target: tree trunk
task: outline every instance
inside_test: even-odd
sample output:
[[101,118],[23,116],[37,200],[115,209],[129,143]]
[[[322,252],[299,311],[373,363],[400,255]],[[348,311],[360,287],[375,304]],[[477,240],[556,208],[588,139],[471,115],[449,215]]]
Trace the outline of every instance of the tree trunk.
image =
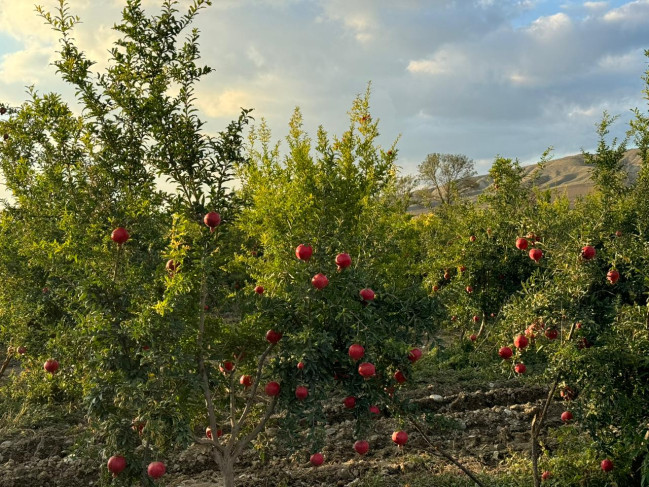
[[219,467],[223,476],[224,482],[224,487],[235,487],[234,468],[234,460],[228,453],[224,454],[222,459],[219,463]]

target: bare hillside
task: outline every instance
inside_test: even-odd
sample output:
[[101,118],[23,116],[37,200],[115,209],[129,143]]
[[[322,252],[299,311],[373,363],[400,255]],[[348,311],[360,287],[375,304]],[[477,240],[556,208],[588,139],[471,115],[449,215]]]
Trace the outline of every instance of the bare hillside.
[[[541,188],[554,190],[559,195],[567,195],[570,200],[586,195],[593,189],[593,184],[590,178],[590,167],[586,165],[582,154],[577,154],[556,159],[547,163],[540,173],[538,183]],[[633,181],[637,176],[641,163],[641,159],[638,149],[631,149],[626,152],[623,160],[629,177],[629,181]],[[477,183],[477,188],[467,194],[470,198],[474,199],[493,183],[489,175],[479,175],[474,178]],[[538,166],[530,165],[524,167],[527,176],[531,175],[532,171]],[[426,211],[423,207],[416,205],[411,210],[415,213]]]

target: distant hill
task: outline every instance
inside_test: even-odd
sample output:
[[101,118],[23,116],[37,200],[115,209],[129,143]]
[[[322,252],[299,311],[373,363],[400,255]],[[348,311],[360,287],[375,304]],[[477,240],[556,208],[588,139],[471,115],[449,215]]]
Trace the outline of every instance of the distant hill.
[[[537,183],[542,189],[554,189],[558,195],[565,195],[572,201],[581,196],[587,195],[593,188],[593,184],[590,178],[590,166],[586,165],[582,154],[577,154],[549,161],[540,173]],[[625,152],[623,160],[630,182],[635,180],[641,165],[641,158],[638,149],[632,149]],[[488,175],[480,175],[473,178],[477,185],[475,189],[467,193],[468,198],[475,199],[487,188],[494,183]],[[418,205],[413,205],[409,210],[415,214],[427,211],[425,207]],[[525,173],[528,178],[537,165],[524,166]]]

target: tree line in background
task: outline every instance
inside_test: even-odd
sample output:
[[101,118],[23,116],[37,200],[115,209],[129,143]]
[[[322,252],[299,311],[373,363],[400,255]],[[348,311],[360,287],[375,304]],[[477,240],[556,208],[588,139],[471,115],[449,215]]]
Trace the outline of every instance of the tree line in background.
[[[196,442],[207,445],[228,486],[235,485],[235,463],[250,443],[264,443],[261,431],[281,413],[282,420],[277,439],[317,466],[324,462],[326,407],[337,397],[356,425],[349,456],[371,450],[372,417],[389,412],[401,422],[391,439],[402,448],[413,431],[423,435],[436,419],[415,408],[402,393],[425,348],[444,341],[470,366],[500,362],[503,373],[548,386],[547,402],[535,411],[526,476],[537,486],[545,480],[577,485],[638,485],[649,480],[649,234],[649,126],[646,113],[638,109],[630,130],[644,162],[637,179],[627,188],[620,161],[627,143],[606,140],[612,117],[601,120],[597,153],[588,157],[596,190],[573,204],[538,188],[516,161],[498,157],[489,172],[494,183],[474,203],[462,198],[474,173],[473,161],[462,155],[430,154],[418,170],[432,185],[439,203],[431,213],[415,217],[407,212],[412,182],[399,179],[396,146],[378,147],[378,122],[370,116],[369,91],[353,100],[348,131],[336,137],[321,127],[313,140],[303,129],[299,109],[290,120],[285,155],[263,121],[244,131],[253,120],[249,109],[215,136],[209,136],[195,107],[194,85],[212,70],[200,65],[199,32],[189,26],[209,0],[196,0],[181,14],[175,1],[164,1],[158,15],[147,16],[139,0],[128,0],[107,70],[99,75],[71,37],[77,20],[62,0],[57,12],[38,11],[62,38],[57,70],[74,88],[83,112],[75,114],[57,94],[32,92],[24,105],[0,108],[0,168],[12,200],[5,202],[0,219],[0,340],[9,347],[2,373],[12,359],[18,359],[22,370],[7,377],[0,402],[10,416],[25,404],[36,409],[64,404],[85,414],[105,462],[100,474],[104,485],[150,485],[165,473],[164,456]],[[570,424],[554,452],[544,448],[544,426],[550,401],[564,401]],[[481,485],[481,480],[436,444],[431,447]],[[163,192],[155,182],[161,178],[177,187],[174,193]]]

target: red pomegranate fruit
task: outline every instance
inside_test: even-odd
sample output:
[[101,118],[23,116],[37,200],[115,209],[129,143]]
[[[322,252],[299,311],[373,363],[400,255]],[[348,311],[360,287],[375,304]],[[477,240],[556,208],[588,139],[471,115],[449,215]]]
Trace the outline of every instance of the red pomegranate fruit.
[[116,476],[123,471],[126,467],[127,463],[125,457],[117,455],[115,456],[111,456],[108,461],[107,464],[108,471],[114,475],[112,476]]
[[48,359],[44,364],[44,370],[49,373],[53,374],[57,371],[59,367],[59,363],[57,360],[53,359]]
[[408,440],[408,435],[406,432],[402,431],[394,431],[392,435],[392,441],[396,444],[400,446],[402,446],[406,444]]
[[361,455],[365,455],[369,450],[369,444],[367,441],[363,440],[359,440],[354,443],[354,448],[357,453]]
[[360,364],[358,368],[358,372],[360,375],[366,379],[368,379],[374,376],[376,372],[376,370],[374,364],[367,362],[365,362]]
[[127,241],[130,237],[129,233],[126,229],[122,227],[117,227],[119,228],[114,229],[111,234],[111,240],[112,240],[119,245],[121,245]]
[[308,245],[303,244],[299,244],[295,250],[295,254],[298,259],[303,261],[307,261],[311,258],[313,251],[312,247]]
[[297,399],[301,401],[307,398],[308,394],[308,388],[304,386],[297,386],[295,391],[295,395]]
[[349,267],[352,263],[351,258],[348,253],[341,253],[336,256],[335,261],[338,270],[340,271],[344,269]]
[[265,387],[265,392],[268,396],[273,397],[279,395],[280,391],[280,385],[279,383],[275,381],[270,381],[272,382],[267,383]]
[[325,288],[329,283],[328,279],[324,274],[320,273],[319,273],[312,278],[312,284],[316,289],[321,290]]
[[147,470],[148,475],[152,478],[155,479],[161,478],[166,472],[166,468],[164,462],[155,461],[157,462],[151,462],[148,467]]
[[363,346],[359,344],[353,344],[349,347],[348,352],[348,354],[351,359],[355,361],[361,359],[364,355],[365,350]]
[[278,343],[281,339],[283,335],[279,332],[272,330],[268,330],[266,334],[266,339],[269,343],[274,344]]

